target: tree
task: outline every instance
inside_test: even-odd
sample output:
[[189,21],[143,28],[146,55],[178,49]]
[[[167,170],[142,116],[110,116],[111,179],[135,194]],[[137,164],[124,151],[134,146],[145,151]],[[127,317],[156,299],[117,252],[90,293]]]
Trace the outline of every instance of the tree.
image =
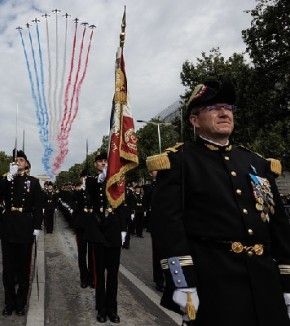
[[2,175],[8,172],[9,170],[9,165],[12,161],[12,156],[9,156],[4,153],[6,152],[0,151],[0,171],[1,175]]
[[[286,0],[259,0],[255,9],[249,11],[252,17],[251,27],[242,32],[243,38],[247,46],[247,51],[253,62],[255,74],[253,80],[255,83],[252,94],[251,102],[254,104],[257,100],[256,96],[258,95],[260,109],[256,111],[257,115],[255,121],[263,120],[263,126],[260,122],[258,132],[260,138],[263,142],[262,148],[266,155],[274,153],[280,159],[285,158],[289,152],[290,132],[290,69],[289,65],[290,55],[290,3]],[[283,160],[287,167],[290,168],[289,154],[287,159]],[[258,143],[257,139],[254,143]]]

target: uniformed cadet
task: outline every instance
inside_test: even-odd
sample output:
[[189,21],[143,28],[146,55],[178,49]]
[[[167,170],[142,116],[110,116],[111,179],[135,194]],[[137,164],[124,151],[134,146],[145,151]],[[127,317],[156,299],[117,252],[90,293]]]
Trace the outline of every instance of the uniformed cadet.
[[146,208],[144,195],[141,191],[141,186],[137,184],[134,188],[134,191],[132,195],[131,204],[132,216],[134,216],[134,220],[135,224],[136,232],[137,237],[142,238],[143,238],[144,219],[146,212]]
[[108,202],[105,190],[105,184],[107,164],[107,153],[103,152],[96,154],[95,161],[95,165],[97,172],[96,177],[87,177],[85,186],[92,200],[94,212],[93,217],[88,224],[87,230],[85,238],[93,243],[93,250],[95,266],[95,285],[96,291],[95,295],[97,315],[97,321],[101,323],[105,323],[108,317],[112,323],[120,323],[120,318],[118,314],[117,303],[118,279],[118,274],[120,262],[121,246],[125,240],[126,232],[126,221],[123,214],[119,214],[119,206],[116,210],[111,208]]
[[195,127],[198,135],[197,139],[171,149],[166,153],[148,158],[147,165],[150,170],[158,170],[157,182],[152,205],[152,233],[162,257],[161,263],[166,275],[166,287],[161,304],[170,309],[184,314],[183,322],[197,326],[213,325],[218,326],[289,326],[290,300],[290,226],[284,211],[271,168],[275,170],[280,164],[271,164],[261,156],[245,148],[233,145],[229,139],[234,127],[235,91],[230,78],[223,77],[218,80],[206,82],[195,87],[188,103],[188,117],[191,125]]
[[54,222],[55,210],[57,206],[58,198],[57,194],[54,192],[53,188],[53,184],[50,180],[46,185],[46,189],[43,193],[43,198],[44,218],[44,224],[46,231],[47,234],[52,234],[53,232],[54,226]]
[[84,169],[80,175],[80,182],[75,188],[73,196],[74,207],[73,220],[73,226],[75,231],[76,237],[77,246],[78,254],[78,263],[80,274],[80,282],[81,288],[85,288],[89,286],[94,288],[93,274],[94,276],[93,258],[92,247],[92,243],[85,239],[84,235],[89,219],[93,217],[93,206],[92,201],[88,192],[85,186],[86,171]]
[[[1,216],[0,225],[3,266],[3,281],[5,296],[5,307],[3,311],[3,316],[10,316],[15,309],[17,315],[21,316],[25,315],[25,309],[29,287],[29,280],[32,249],[34,238],[38,237],[41,228],[42,220],[42,195],[39,180],[31,176],[27,175],[26,170],[28,166],[27,158],[23,151],[17,151],[16,162],[10,164],[10,170],[6,176],[0,181],[0,196],[4,198],[4,210]],[[17,279],[17,284],[14,283]]]

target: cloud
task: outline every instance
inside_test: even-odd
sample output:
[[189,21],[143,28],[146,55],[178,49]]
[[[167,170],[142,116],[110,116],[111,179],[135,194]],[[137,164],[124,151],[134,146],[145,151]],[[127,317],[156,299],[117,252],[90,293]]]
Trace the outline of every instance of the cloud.
[[[67,12],[72,15],[70,19],[78,18],[82,21],[87,21],[98,26],[94,33],[87,74],[81,90],[78,115],[73,124],[69,140],[69,152],[61,169],[66,170],[76,163],[82,162],[85,157],[85,143],[88,138],[90,152],[95,151],[101,144],[102,136],[108,134],[111,105],[114,88],[114,65],[116,49],[118,45],[121,21],[124,5],[118,1],[104,1],[87,0],[82,2],[61,0],[45,1],[18,0],[14,1],[0,1],[0,46],[2,82],[0,90],[1,127],[0,149],[10,154],[14,146],[16,130],[16,106],[19,105],[18,124],[18,144],[22,147],[22,134],[25,129],[25,149],[32,164],[32,174],[43,174],[44,170],[41,162],[44,150],[40,140],[35,107],[32,97],[28,74],[20,38],[15,28],[30,23],[36,17],[40,19],[41,41],[44,48],[46,44],[45,31],[45,22],[41,15],[46,12],[51,15],[49,24],[53,31],[53,9],[57,8],[62,10],[59,18],[60,35],[63,36],[65,30],[64,19],[61,15]],[[128,81],[134,118],[148,120],[177,100],[184,91],[180,78],[182,63],[187,59],[193,62],[200,56],[202,51],[207,52],[214,47],[218,47],[226,58],[236,52],[246,51],[240,32],[250,26],[251,16],[242,10],[251,9],[257,4],[255,0],[234,1],[230,0],[218,0],[201,1],[183,0],[179,1],[167,0],[126,0],[127,16],[126,38],[124,51]],[[60,48],[64,38],[60,37]],[[47,61],[43,64],[47,70]],[[136,128],[140,127],[136,122]]]

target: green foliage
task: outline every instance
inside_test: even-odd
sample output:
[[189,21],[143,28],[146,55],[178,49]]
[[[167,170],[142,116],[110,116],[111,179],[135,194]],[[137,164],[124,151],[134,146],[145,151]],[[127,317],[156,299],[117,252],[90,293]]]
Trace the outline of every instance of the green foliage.
[[4,153],[6,152],[0,151],[0,174],[1,176],[9,171],[9,165],[12,161],[12,156],[9,156]]

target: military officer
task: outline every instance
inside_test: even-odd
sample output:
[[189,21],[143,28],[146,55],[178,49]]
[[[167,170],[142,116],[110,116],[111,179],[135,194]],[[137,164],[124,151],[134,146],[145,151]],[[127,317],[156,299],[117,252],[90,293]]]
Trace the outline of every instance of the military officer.
[[105,184],[107,164],[107,152],[102,152],[96,154],[95,161],[95,165],[97,172],[96,177],[87,177],[85,186],[92,200],[94,212],[93,217],[88,224],[87,231],[84,238],[93,243],[93,250],[95,266],[95,286],[96,290],[95,295],[97,315],[97,321],[101,323],[105,323],[108,317],[112,323],[120,323],[120,318],[118,314],[117,305],[118,277],[118,273],[120,262],[121,245],[125,241],[126,231],[126,221],[123,214],[118,211],[122,208],[112,209],[108,202],[105,190]]
[[[1,217],[0,224],[2,249],[3,269],[3,281],[5,296],[5,307],[3,311],[3,316],[10,316],[15,309],[17,315],[21,316],[25,315],[25,309],[29,287],[30,266],[33,242],[34,238],[38,237],[42,222],[42,198],[39,180],[27,174],[28,163],[26,155],[23,151],[17,151],[15,163],[10,163],[10,170],[6,176],[0,181],[0,194],[4,199],[4,210]],[[14,283],[17,278],[17,285]]]
[[43,192],[43,197],[44,217],[44,223],[46,231],[46,233],[50,234],[53,233],[54,223],[54,215],[58,200],[58,195],[54,192],[53,187],[53,183],[50,181],[46,183],[47,189]]
[[[196,140],[180,144],[160,155],[148,158],[147,165],[150,170],[158,170],[157,182],[152,204],[152,234],[162,258],[161,263],[166,275],[166,288],[161,302],[165,307],[184,314],[184,322],[197,326],[205,325],[228,326],[274,326],[290,326],[287,310],[290,304],[290,226],[284,211],[270,166],[268,161],[259,155],[243,147],[231,144],[230,137],[234,127],[235,91],[233,84],[229,78],[223,77],[218,80],[208,81],[196,86],[188,103],[188,120],[196,128],[198,136]],[[275,170],[275,165],[270,165]]]

